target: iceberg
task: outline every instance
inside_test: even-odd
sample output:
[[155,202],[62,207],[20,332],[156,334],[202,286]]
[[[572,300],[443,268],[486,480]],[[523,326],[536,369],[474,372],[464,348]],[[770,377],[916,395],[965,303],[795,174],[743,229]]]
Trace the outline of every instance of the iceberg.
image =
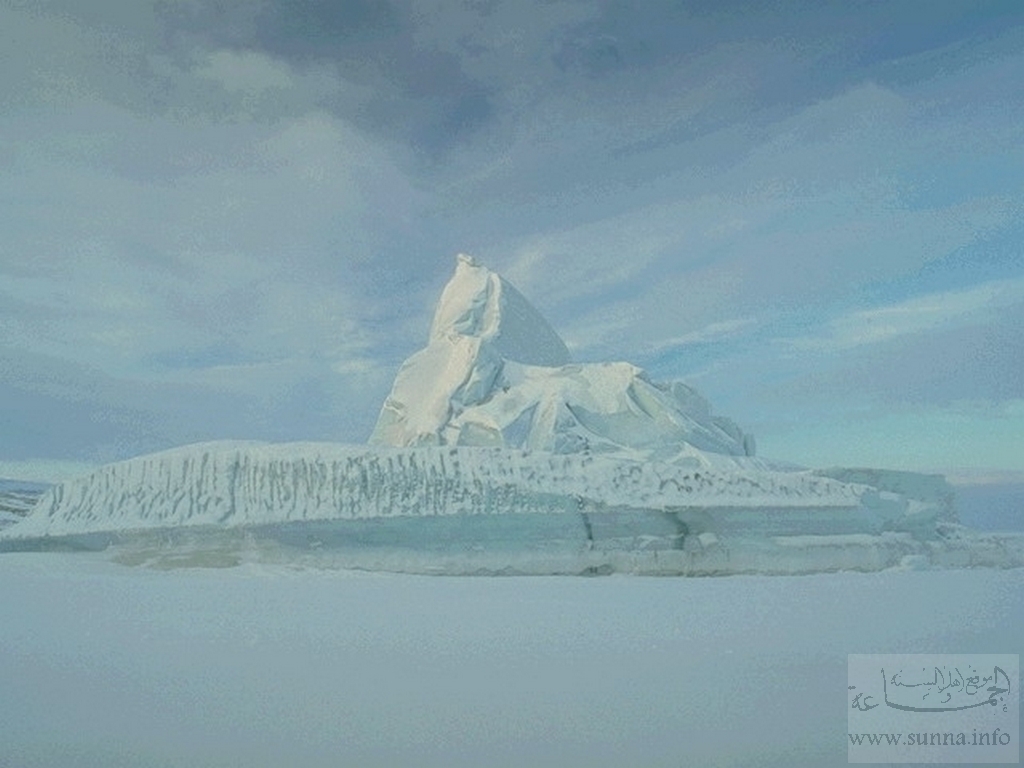
[[424,573],[655,573],[660,574],[797,573],[827,570],[980,565],[1005,567],[1024,564],[1024,538],[974,534],[957,524],[952,490],[941,476],[867,469],[803,469],[755,456],[755,440],[727,418],[715,414],[704,396],[682,383],[658,383],[629,362],[577,363],[545,319],[504,278],[462,254],[437,306],[426,346],[401,365],[368,444],[218,442],[186,446],[115,463],[45,491],[29,514],[0,532],[0,550],[113,547],[127,563],[169,558],[190,563],[236,561],[238,554],[326,565]]

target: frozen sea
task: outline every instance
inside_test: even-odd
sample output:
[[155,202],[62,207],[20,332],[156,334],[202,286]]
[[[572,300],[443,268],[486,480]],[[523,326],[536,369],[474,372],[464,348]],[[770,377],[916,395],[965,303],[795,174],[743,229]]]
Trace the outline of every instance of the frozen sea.
[[1024,653],[1024,569],[844,573],[790,577],[655,578],[635,577],[438,577],[318,570],[251,564],[230,568],[156,570],[115,564],[100,553],[19,553],[0,556],[0,766],[90,767],[439,766],[671,767],[690,766],[847,766],[847,653]]

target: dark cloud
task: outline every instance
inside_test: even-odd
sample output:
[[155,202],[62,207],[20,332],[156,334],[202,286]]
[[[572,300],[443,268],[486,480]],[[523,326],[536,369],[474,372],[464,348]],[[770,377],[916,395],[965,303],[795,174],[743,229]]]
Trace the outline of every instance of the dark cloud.
[[623,67],[624,60],[615,37],[608,34],[601,34],[593,37],[575,37],[564,39],[553,56],[554,64],[564,71],[577,70],[591,77],[600,77]]
[[392,4],[384,0],[204,0],[196,3],[185,0],[158,0],[154,5],[154,13],[164,29],[164,38],[169,46],[224,48],[258,50],[298,63],[322,60],[347,61],[357,59],[371,47],[402,35],[406,23]]
[[289,63],[300,71],[311,66],[328,66],[338,79],[353,86],[320,96],[316,104],[362,129],[403,144],[430,160],[444,154],[493,114],[489,87],[465,73],[456,54],[416,38],[416,22],[409,8],[377,0],[285,0],[257,3],[244,1],[216,0],[200,3],[161,2],[155,7],[169,45],[177,51],[228,49],[261,52]]
[[280,2],[263,4],[256,18],[255,37],[259,45],[266,51],[298,61],[320,58],[344,60],[351,58],[367,43],[375,43],[404,37],[408,30],[408,22],[392,4],[384,0],[284,0]]

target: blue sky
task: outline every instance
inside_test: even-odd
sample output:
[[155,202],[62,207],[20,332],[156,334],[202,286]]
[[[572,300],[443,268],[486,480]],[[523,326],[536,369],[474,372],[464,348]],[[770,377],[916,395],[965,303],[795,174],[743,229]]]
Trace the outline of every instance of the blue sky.
[[221,438],[364,441],[400,362],[425,342],[431,309],[461,250],[508,276],[550,321],[580,360],[630,359],[661,379],[683,378],[757,437],[761,454],[812,465],[853,464],[948,472],[959,477],[1021,477],[1024,468],[1024,8],[1014,2],[612,2],[445,0],[139,0],[0,0],[0,475],[54,477],[90,465],[189,442]]

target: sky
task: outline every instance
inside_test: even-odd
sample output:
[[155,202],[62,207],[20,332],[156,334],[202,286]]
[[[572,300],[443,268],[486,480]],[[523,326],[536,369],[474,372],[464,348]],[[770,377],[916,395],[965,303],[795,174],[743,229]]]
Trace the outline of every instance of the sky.
[[1019,2],[794,2],[530,0],[0,0],[0,476],[55,480],[91,466],[192,442],[217,439],[366,441],[399,364],[426,341],[431,312],[459,252],[467,252],[514,283],[560,333],[578,361],[629,360],[659,379],[688,381],[757,439],[760,454],[813,466],[851,465],[945,472],[960,478],[1024,478],[1024,11]]

